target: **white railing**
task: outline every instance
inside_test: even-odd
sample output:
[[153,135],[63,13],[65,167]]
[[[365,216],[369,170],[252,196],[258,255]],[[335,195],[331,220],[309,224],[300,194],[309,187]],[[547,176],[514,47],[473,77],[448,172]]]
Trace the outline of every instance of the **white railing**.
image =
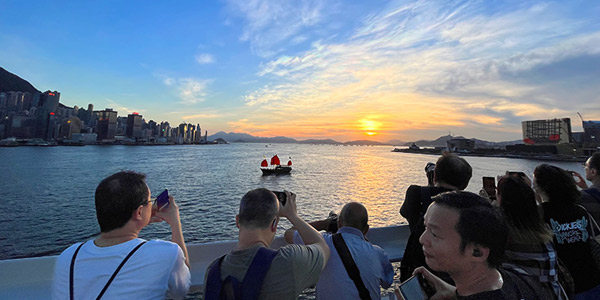
[[[0,299],[49,299],[54,266],[57,256],[4,260],[0,261]],[[238,242],[234,240],[205,243],[191,243],[187,245],[190,257],[192,277],[192,285],[191,292],[203,289],[204,276],[206,269],[213,260],[231,251]],[[367,235],[368,239],[374,244],[378,245],[384,249],[393,263],[401,260],[409,234],[409,229],[407,225],[401,225],[378,228],[372,228]],[[277,237],[270,247],[276,249],[287,244],[282,237]]]

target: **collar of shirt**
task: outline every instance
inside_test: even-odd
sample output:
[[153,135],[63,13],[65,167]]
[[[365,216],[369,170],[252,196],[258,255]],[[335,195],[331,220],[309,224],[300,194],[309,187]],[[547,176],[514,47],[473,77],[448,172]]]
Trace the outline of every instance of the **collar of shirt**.
[[353,227],[350,227],[346,226],[338,229],[337,233],[347,233],[352,234],[358,236],[362,239],[365,240],[363,233],[360,230]]

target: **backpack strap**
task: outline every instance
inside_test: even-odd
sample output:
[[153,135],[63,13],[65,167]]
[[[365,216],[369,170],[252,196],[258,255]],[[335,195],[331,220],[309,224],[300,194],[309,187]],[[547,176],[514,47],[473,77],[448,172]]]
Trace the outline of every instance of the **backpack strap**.
[[135,248],[131,250],[118,267],[114,272],[96,299],[97,300],[101,299],[101,298],[105,292],[124,265],[129,259],[141,246],[147,242],[148,241],[143,241],[142,243],[138,244]]
[[[205,292],[204,299],[209,300],[216,300],[226,298],[226,295],[232,296],[236,299],[251,300],[257,300],[266,274],[273,260],[278,252],[264,247],[260,247],[255,255],[241,283],[234,277],[230,275],[225,278],[225,280],[221,280],[221,272],[220,268],[225,255],[216,260],[209,266]],[[230,290],[223,295],[224,289]]]
[[85,243],[85,242],[79,245],[73,255],[70,265],[69,282],[69,286],[70,300],[73,300],[74,298],[73,293],[74,295],[73,281],[74,283],[74,266],[77,255],[80,249]]
[[360,272],[355,262],[352,257],[350,252],[341,234],[337,233],[332,236],[333,243],[338,253],[349,276],[352,280],[357,288],[359,293],[360,299],[365,300],[371,300],[370,294],[360,276]]
[[213,261],[209,267],[208,270],[207,280],[204,295],[204,299],[209,300],[216,300],[220,298],[220,292],[222,287],[221,274],[220,267],[223,260],[226,255],[224,255],[219,258]]
[[[131,250],[118,267],[114,272],[96,299],[99,300],[103,295],[121,269],[128,260],[142,245],[146,243],[146,241],[141,242],[143,243],[138,244],[135,248]],[[74,266],[77,255],[80,249],[85,243],[83,243],[78,246],[72,258],[70,266],[70,276],[69,281],[70,295],[70,299],[72,300],[75,298],[73,297],[74,291],[73,285],[74,277]]]
[[273,260],[278,252],[274,250],[264,247],[260,247],[258,250],[247,271],[242,282],[242,300],[254,300],[258,298],[265,276]]

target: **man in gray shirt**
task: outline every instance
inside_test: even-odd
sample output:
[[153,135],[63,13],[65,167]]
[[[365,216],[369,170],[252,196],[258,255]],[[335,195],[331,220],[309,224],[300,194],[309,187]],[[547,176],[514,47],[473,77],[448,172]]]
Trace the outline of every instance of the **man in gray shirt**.
[[[297,299],[298,295],[306,288],[316,284],[330,254],[329,248],[320,233],[298,216],[296,208],[296,195],[285,190],[286,201],[280,203],[276,195],[267,189],[259,188],[248,192],[241,199],[239,213],[236,217],[236,224],[239,229],[239,241],[237,247],[223,258],[220,265],[221,281],[225,280],[230,275],[242,283],[248,269],[259,249],[264,247],[268,248],[275,236],[280,216],[287,218],[298,231],[306,245],[288,245],[279,249],[266,273],[257,299]],[[205,279],[205,296],[209,290],[214,290],[215,286],[208,277],[209,271]],[[218,267],[217,263],[212,267]]]

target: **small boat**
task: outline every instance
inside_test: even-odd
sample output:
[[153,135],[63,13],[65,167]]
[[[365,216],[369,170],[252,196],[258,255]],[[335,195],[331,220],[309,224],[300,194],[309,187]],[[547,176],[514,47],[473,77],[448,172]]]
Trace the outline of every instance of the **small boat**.
[[290,174],[292,168],[287,166],[276,166],[273,168],[261,168],[263,175],[277,175]]
[[261,163],[261,170],[263,175],[281,175],[290,174],[292,167],[291,157],[287,164],[287,166],[285,165],[281,165],[279,159],[277,155],[274,155],[271,159],[270,167],[266,159],[264,159]]

